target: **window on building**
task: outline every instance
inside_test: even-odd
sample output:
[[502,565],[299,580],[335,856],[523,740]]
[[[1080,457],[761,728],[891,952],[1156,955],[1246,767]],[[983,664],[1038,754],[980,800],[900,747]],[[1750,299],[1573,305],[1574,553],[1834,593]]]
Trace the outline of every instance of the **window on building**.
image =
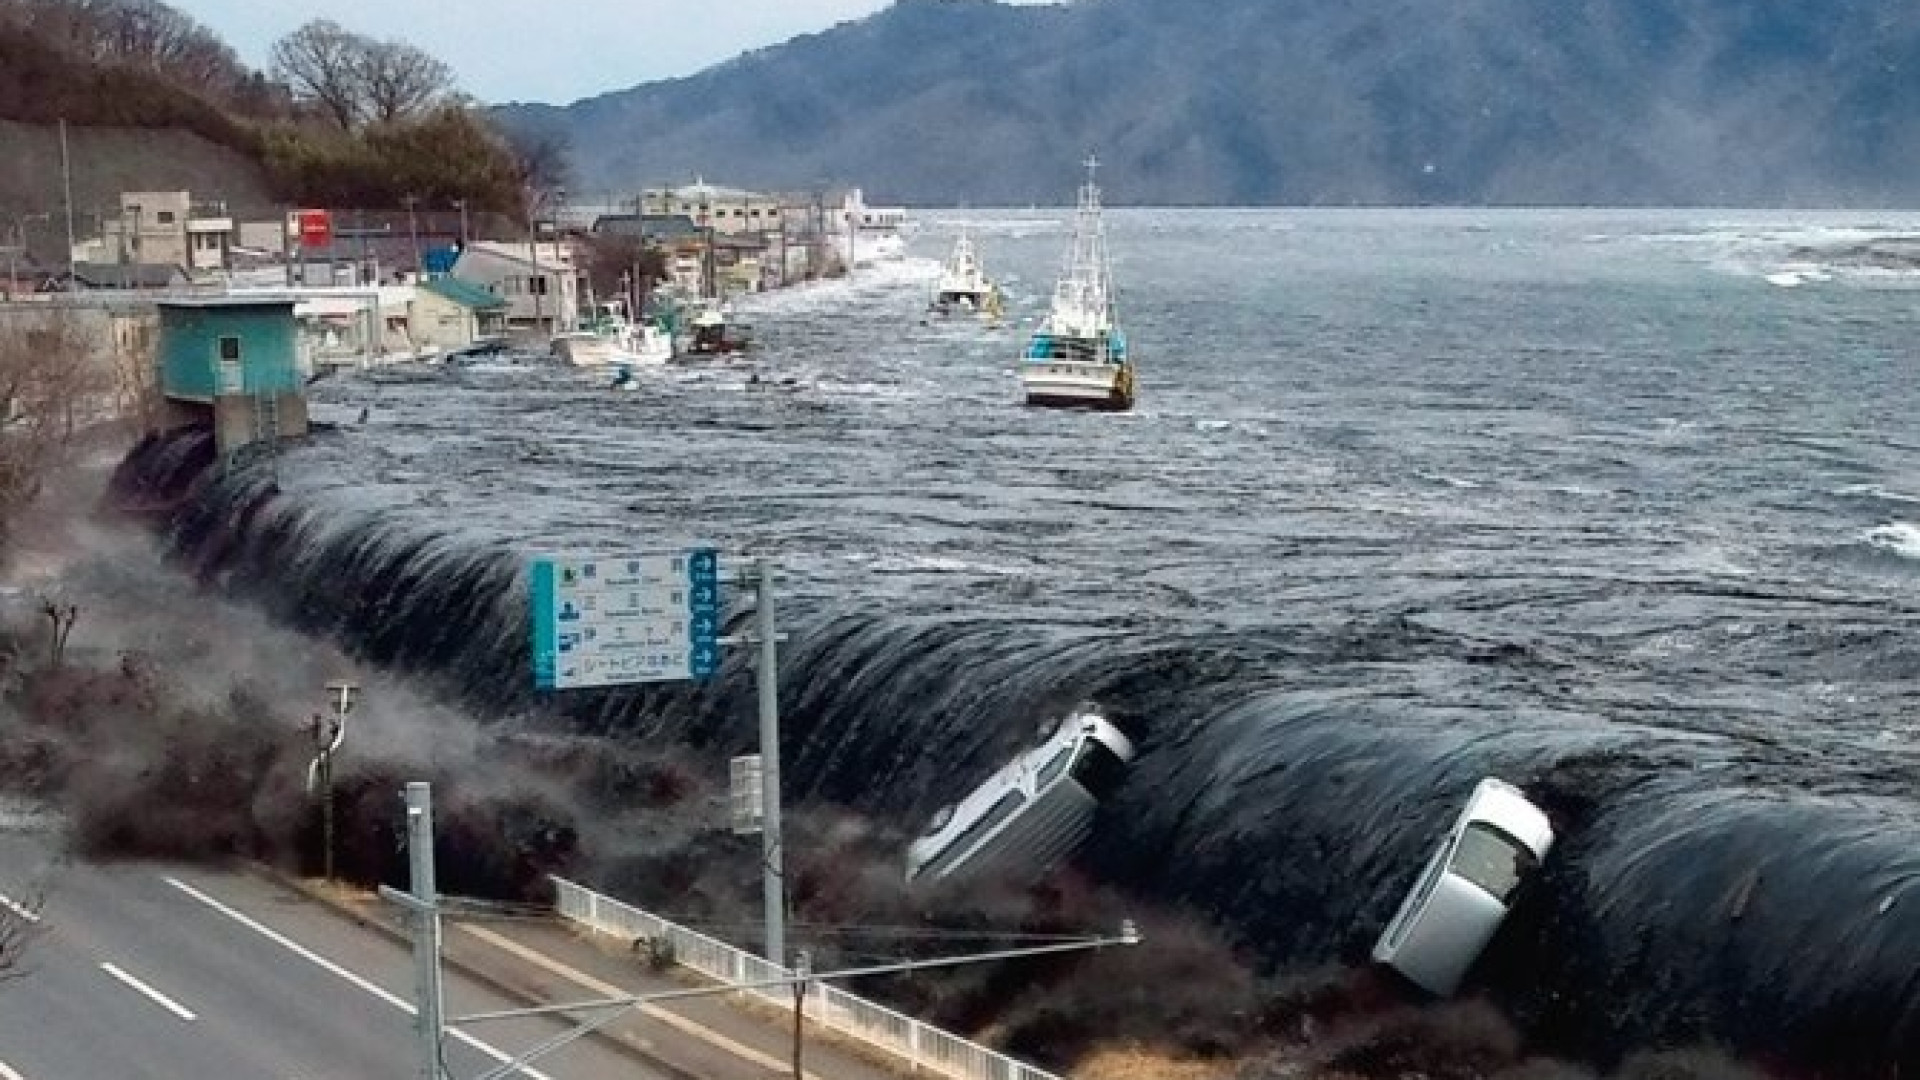
[[161,210],[156,212],[156,219],[159,224],[166,225],[174,224],[175,216],[172,211]]
[[549,291],[549,279],[543,275],[529,279],[530,292],[536,295],[543,296],[547,295]]
[[238,362],[241,358],[241,339],[236,336],[223,336],[218,339],[218,355],[221,362]]

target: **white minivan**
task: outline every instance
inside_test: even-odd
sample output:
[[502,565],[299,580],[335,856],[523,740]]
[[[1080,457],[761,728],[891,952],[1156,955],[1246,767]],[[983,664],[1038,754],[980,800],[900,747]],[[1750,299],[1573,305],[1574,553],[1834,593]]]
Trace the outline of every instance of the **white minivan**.
[[1373,948],[1372,959],[1393,968],[1425,990],[1442,997],[1452,994],[1504,919],[1520,885],[1535,871],[1555,841],[1550,819],[1517,788],[1496,778],[1482,779]]

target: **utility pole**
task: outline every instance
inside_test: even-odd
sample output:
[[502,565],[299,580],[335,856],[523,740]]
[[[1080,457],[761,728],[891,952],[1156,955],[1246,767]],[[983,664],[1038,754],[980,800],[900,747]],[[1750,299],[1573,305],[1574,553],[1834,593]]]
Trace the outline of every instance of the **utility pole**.
[[67,125],[65,119],[61,116],[59,124],[66,225],[68,287],[70,291],[78,291],[80,287],[74,255],[75,241],[74,209]]
[[444,1080],[446,1073],[442,1053],[442,1040],[445,1027],[443,990],[441,980],[441,930],[435,873],[430,783],[408,782],[405,791],[411,893],[403,893],[382,885],[379,895],[402,906],[412,913],[417,1005],[416,1022],[420,1053],[419,1080]]
[[459,211],[460,217],[460,242],[463,250],[469,242],[468,207],[467,199],[462,198],[454,200],[454,204]]
[[530,215],[529,222],[530,252],[532,271],[528,281],[528,288],[533,298],[534,310],[533,327],[537,334],[543,319],[543,310],[542,295],[545,283],[540,266],[538,230],[536,219]]
[[769,560],[760,557],[754,561],[757,581],[756,619],[759,653],[757,676],[760,735],[762,803],[763,897],[765,908],[765,958],[781,968],[786,964],[784,945],[784,891],[781,822],[780,763],[776,625],[774,605],[774,570]]
[[792,1080],[804,1080],[802,1057],[804,1042],[804,1006],[809,986],[806,976],[811,973],[811,956],[809,951],[803,949],[796,955],[795,974],[801,977],[793,983],[794,1003],[792,1050],[791,1060]]
[[332,717],[328,720],[316,713],[311,719],[310,730],[317,752],[310,766],[308,777],[308,794],[318,793],[322,801],[323,876],[329,883],[335,879],[335,860],[334,793],[332,761],[343,742],[347,718],[354,706],[358,691],[357,684],[346,681],[335,681],[326,685]]
[[416,196],[409,194],[404,197],[403,201],[407,209],[412,252],[415,260],[415,270],[416,280],[423,275],[424,269],[422,260],[417,222],[416,205],[418,200]]

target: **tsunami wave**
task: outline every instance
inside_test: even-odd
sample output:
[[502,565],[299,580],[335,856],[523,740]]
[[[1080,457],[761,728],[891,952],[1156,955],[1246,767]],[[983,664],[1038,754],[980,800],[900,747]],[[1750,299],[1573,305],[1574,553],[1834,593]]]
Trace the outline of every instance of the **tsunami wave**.
[[[1859,1076],[1919,1064],[1920,826],[1904,771],[1874,751],[1678,716],[1648,723],[1577,694],[1585,659],[1563,650],[1486,642],[1395,617],[1316,636],[1298,628],[1225,631],[879,612],[802,594],[781,615],[792,637],[779,672],[787,798],[828,800],[909,827],[964,791],[1078,702],[1096,703],[1142,750],[1080,862],[1096,879],[1204,914],[1270,968],[1365,961],[1367,950],[1466,792],[1486,774],[1517,782],[1552,814],[1561,839],[1541,876],[1477,968],[1470,990],[1490,995],[1545,1044],[1603,1057],[1649,1043],[1714,1040],[1754,1054]],[[145,514],[202,582],[257,602],[288,623],[334,638],[369,661],[428,677],[485,713],[554,709],[581,733],[616,738],[664,737],[719,753],[751,748],[753,681],[746,656],[731,655],[712,684],[582,692],[545,700],[531,688],[522,550],[465,530],[433,528],[379,507],[284,493],[266,468],[219,472],[207,432],[149,438],[115,476],[117,502]],[[1533,707],[1476,708],[1476,685],[1529,685]],[[1455,685],[1449,695],[1417,695],[1394,681],[1394,675]]]

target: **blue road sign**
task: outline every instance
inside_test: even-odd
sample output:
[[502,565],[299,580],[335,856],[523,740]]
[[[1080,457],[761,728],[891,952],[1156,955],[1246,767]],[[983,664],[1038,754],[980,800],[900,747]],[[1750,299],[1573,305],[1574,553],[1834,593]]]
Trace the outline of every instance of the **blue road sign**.
[[535,558],[530,565],[534,679],[538,689],[562,689],[709,678],[719,669],[720,590],[718,555],[713,549],[699,548],[677,553],[634,555],[599,559]]

